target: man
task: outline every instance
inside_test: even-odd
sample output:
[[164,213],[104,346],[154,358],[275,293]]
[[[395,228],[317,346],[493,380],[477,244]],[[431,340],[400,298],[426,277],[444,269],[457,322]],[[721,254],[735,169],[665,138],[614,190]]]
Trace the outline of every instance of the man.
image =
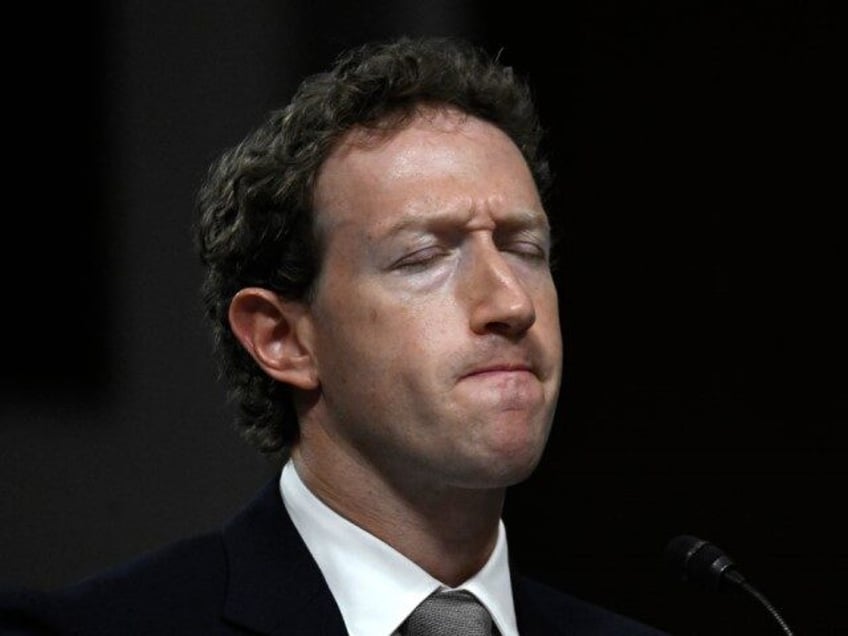
[[531,581],[510,570],[506,534],[501,515],[506,489],[529,476],[543,453],[559,395],[562,353],[556,289],[550,271],[551,234],[543,200],[551,176],[540,149],[542,134],[527,86],[482,52],[456,40],[404,38],[365,46],[342,55],[330,72],[306,79],[292,101],[214,165],[199,194],[198,249],[207,269],[204,294],[224,373],[241,408],[240,423],[246,436],[265,451],[284,450],[288,458],[281,475],[220,532],[193,538],[54,594],[20,594],[6,606],[8,629],[87,634],[351,634],[359,636],[405,634],[658,634],[654,630]]

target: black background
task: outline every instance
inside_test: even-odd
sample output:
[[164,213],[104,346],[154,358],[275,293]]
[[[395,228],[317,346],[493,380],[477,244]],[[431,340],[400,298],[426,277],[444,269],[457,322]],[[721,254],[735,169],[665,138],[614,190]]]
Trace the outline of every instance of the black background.
[[21,14],[15,23],[28,44],[8,54],[8,187],[3,237],[4,337],[2,370],[2,576],[38,585],[56,585],[143,549],[206,527],[232,512],[275,469],[238,446],[204,340],[188,231],[194,190],[209,161],[288,97],[303,74],[323,69],[340,49],[366,39],[404,32],[465,35],[490,49],[531,79],[550,138],[548,150],[559,178],[549,212],[561,241],[557,274],[565,342],[565,379],[555,429],[539,471],[510,494],[505,514],[513,558],[522,568],[562,588],[680,635],[777,633],[763,611],[744,600],[693,590],[663,570],[662,548],[677,533],[700,535],[724,548],[800,634],[842,633],[841,583],[847,572],[845,500],[848,415],[846,313],[844,66],[836,50],[846,34],[833,2],[685,3],[581,2],[551,8],[528,2],[499,10],[483,3],[336,3],[320,0],[311,3],[125,2]]

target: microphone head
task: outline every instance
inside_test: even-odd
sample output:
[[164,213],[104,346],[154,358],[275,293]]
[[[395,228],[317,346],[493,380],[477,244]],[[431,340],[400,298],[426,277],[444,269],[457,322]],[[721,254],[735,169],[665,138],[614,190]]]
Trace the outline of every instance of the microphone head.
[[689,581],[706,589],[719,590],[726,578],[737,584],[744,580],[735,568],[734,562],[721,550],[707,541],[691,535],[680,535],[673,538],[667,545],[665,551],[665,559],[675,576],[684,581]]

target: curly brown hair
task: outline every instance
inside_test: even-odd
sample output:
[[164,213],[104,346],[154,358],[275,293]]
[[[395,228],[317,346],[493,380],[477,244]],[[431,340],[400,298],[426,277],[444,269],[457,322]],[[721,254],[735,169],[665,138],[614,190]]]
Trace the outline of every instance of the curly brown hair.
[[340,55],[329,71],[305,78],[287,107],[271,112],[265,122],[213,163],[197,195],[196,247],[207,272],[201,289],[206,312],[212,323],[215,348],[222,376],[230,383],[229,397],[240,406],[236,427],[263,452],[275,452],[297,440],[298,426],[290,387],[267,376],[234,337],[228,321],[228,309],[234,295],[245,286],[268,288],[286,299],[308,302],[321,265],[321,241],[316,232],[312,200],[317,173],[337,142],[353,128],[379,129],[404,123],[423,104],[446,105],[495,124],[511,138],[527,161],[543,200],[551,184],[550,167],[541,150],[543,133],[528,84],[496,57],[463,39],[439,37],[403,38],[365,44]]

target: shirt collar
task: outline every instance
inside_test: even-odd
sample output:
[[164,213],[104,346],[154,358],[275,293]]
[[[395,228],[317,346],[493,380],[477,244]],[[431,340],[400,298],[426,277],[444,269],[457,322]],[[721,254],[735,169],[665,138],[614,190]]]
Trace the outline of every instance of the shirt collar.
[[499,522],[497,541],[491,556],[480,571],[457,588],[449,588],[383,541],[347,520],[328,507],[309,490],[299,477],[293,463],[289,460],[283,468],[280,480],[280,490],[286,510],[323,574],[351,636],[392,635],[417,605],[433,592],[448,589],[462,589],[474,594],[487,609],[502,636],[518,636],[509,572],[506,534],[503,522]]

